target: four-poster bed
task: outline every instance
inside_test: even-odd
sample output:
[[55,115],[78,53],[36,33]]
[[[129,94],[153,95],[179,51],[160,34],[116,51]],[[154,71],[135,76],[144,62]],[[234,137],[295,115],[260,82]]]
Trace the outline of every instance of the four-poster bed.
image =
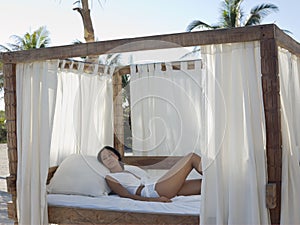
[[[284,48],[296,55],[300,55],[300,45],[273,24],[258,26],[187,33],[153,36],[91,43],[17,52],[2,53],[1,57],[4,64],[3,66],[5,79],[4,87],[5,91],[5,105],[8,140],[8,151],[10,175],[7,179],[8,190],[12,195],[12,202],[8,203],[8,211],[9,217],[17,221],[16,204],[17,199],[16,190],[18,157],[17,150],[17,141],[16,108],[17,104],[16,99],[16,63],[31,62],[40,60],[61,59],[91,55],[98,55],[108,53],[117,53],[159,49],[174,48],[169,43],[184,47],[199,46],[203,45],[259,41],[260,45],[262,85],[266,126],[266,145],[267,161],[268,183],[266,189],[266,201],[272,224],[280,224],[281,203],[282,137],[281,125],[280,96],[278,58],[278,47]],[[199,223],[199,216],[195,216],[147,214],[94,210],[48,206],[49,222],[58,223],[105,223],[127,223],[166,223],[195,224]],[[123,150],[124,129],[123,124],[122,99],[118,94],[122,88],[121,75],[129,73],[129,67],[116,69],[113,78],[114,116],[114,147]],[[168,157],[164,164],[156,163],[166,158],[161,156],[135,157],[124,157],[128,164],[145,166],[158,165],[165,168],[169,168],[177,158]],[[49,178],[54,171],[52,168],[49,172]]]

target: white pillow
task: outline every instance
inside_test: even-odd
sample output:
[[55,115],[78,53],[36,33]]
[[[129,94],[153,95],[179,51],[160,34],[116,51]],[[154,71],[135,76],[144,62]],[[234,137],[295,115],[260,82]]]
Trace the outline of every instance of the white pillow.
[[47,188],[48,193],[63,194],[72,194],[76,195],[97,196],[107,195],[110,191],[108,185],[106,184],[105,177],[110,171],[105,167],[97,160],[96,156],[90,156],[78,154],[73,154],[64,159],[57,169]]

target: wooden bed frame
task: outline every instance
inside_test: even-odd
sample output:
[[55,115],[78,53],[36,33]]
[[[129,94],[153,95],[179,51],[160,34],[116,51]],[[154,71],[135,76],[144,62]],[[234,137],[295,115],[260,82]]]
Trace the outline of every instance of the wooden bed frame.
[[[66,59],[66,58],[113,53],[131,52],[136,51],[173,48],[177,46],[186,47],[226,43],[232,43],[254,41],[260,41],[262,83],[266,124],[268,181],[267,190],[267,206],[270,210],[271,220],[272,224],[280,224],[281,194],[281,170],[282,158],[281,137],[280,90],[278,72],[278,45],[297,55],[300,55],[300,45],[275,25],[271,24],[267,25],[244,27],[238,28],[162,35],[97,42],[24,51],[1,53],[0,58],[3,63],[5,99],[6,124],[7,128],[9,167],[10,175],[7,179],[8,190],[12,195],[12,202],[8,204],[8,217],[17,221],[16,210],[16,198],[17,160],[18,162],[17,149],[16,114],[16,64],[18,63],[52,59]],[[128,213],[120,215],[114,212],[106,212],[104,216],[101,212],[83,212],[77,213],[71,207],[70,209],[54,207],[49,207],[49,219],[61,223],[88,223],[80,219],[82,214],[87,215],[91,222],[100,223],[143,223],[144,218],[150,218],[152,223],[159,222],[153,220],[156,218],[160,221],[167,221],[164,223],[178,223],[177,218],[173,215],[164,219],[160,216]],[[120,75],[124,74],[121,69],[116,71],[113,77],[114,87],[114,121],[115,137],[114,141],[116,149],[123,149],[122,139],[124,138],[123,124],[122,99],[118,94],[122,88],[122,81]],[[70,214],[69,220],[60,220],[66,214]],[[191,223],[197,223],[199,222],[191,218]],[[143,163],[148,160],[144,158]],[[108,217],[108,220],[101,220]]]
[[[87,209],[72,207],[68,207],[48,206],[49,223],[68,224],[193,224],[198,225],[200,217],[199,216],[184,215],[168,214],[164,213],[160,214],[156,213],[151,213],[125,212],[105,210],[99,210]],[[127,164],[131,165],[135,165],[143,168],[144,169],[168,169],[179,160],[180,157],[155,156],[151,157],[125,156],[123,161]],[[47,182],[49,182],[58,167],[53,167],[49,169]]]

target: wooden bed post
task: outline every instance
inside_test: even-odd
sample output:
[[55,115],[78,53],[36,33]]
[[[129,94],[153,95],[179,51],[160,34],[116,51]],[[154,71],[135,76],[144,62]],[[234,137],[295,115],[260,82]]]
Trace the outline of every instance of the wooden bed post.
[[7,182],[7,188],[12,197],[12,202],[8,202],[8,217],[15,220],[15,223],[17,223],[16,196],[17,198],[16,189],[17,165],[18,160],[17,151],[17,147],[16,110],[16,64],[5,63],[3,66],[4,78],[4,90],[5,112],[6,118],[7,138],[7,142],[9,165],[9,170],[10,176],[6,178]]
[[114,110],[113,108],[114,116],[114,147],[118,150],[120,151],[121,155],[125,156],[124,155],[124,129],[123,118],[122,97],[122,76],[119,72],[119,70],[118,70],[114,72],[113,77],[113,104]]
[[267,167],[268,174],[267,197],[267,206],[270,210],[271,224],[280,224],[281,193],[282,150],[281,119],[280,108],[280,91],[278,57],[278,47],[275,38],[264,38],[264,35],[262,31],[262,38],[260,42],[261,58],[261,62],[262,82],[264,105],[266,125],[266,133]]

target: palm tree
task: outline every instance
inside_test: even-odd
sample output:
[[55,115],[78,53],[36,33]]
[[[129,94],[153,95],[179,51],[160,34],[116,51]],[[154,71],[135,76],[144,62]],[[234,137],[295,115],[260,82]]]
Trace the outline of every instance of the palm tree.
[[31,34],[28,32],[22,37],[17,35],[13,35],[10,37],[13,41],[13,43],[8,43],[7,46],[9,47],[3,46],[5,45],[0,45],[0,50],[3,51],[15,51],[32,49],[39,48],[43,48],[47,47],[50,43],[49,32],[44,25],[36,30]]
[[89,4],[88,0],[79,0],[74,3],[72,3],[76,6],[72,9],[78,12],[82,18],[84,29],[84,38],[86,42],[94,42],[95,40],[94,30],[90,13]]
[[199,20],[195,20],[190,23],[186,29],[187,31],[191,31],[197,28],[204,29],[211,29],[228,28],[245,26],[256,25],[260,24],[264,18],[273,12],[277,12],[279,10],[277,6],[273,4],[264,4],[258,5],[252,8],[249,15],[245,15],[241,7],[243,0],[225,0],[222,2],[221,13],[221,17],[219,23],[214,25],[210,25],[204,22]]
[[[13,41],[13,43],[8,43],[7,46],[1,45],[0,46],[0,51],[3,52],[15,51],[32,49],[39,48],[44,48],[48,46],[50,42],[49,33],[49,31],[47,31],[46,27],[42,26],[36,30],[31,34],[28,32],[22,37],[17,35],[13,35],[10,37]],[[3,91],[4,79],[2,68],[2,63],[0,63],[0,92]],[[4,98],[2,97],[4,96],[0,97],[0,98]]]
[[[77,0],[77,1],[73,3],[74,7],[73,10],[77,11],[80,15],[82,19],[84,28],[84,38],[87,43],[96,41],[95,39],[95,35],[89,7],[89,0]],[[87,57],[86,61],[91,62],[97,63],[99,57],[97,56],[87,56]],[[101,3],[101,0],[98,0],[98,2],[102,7]]]

